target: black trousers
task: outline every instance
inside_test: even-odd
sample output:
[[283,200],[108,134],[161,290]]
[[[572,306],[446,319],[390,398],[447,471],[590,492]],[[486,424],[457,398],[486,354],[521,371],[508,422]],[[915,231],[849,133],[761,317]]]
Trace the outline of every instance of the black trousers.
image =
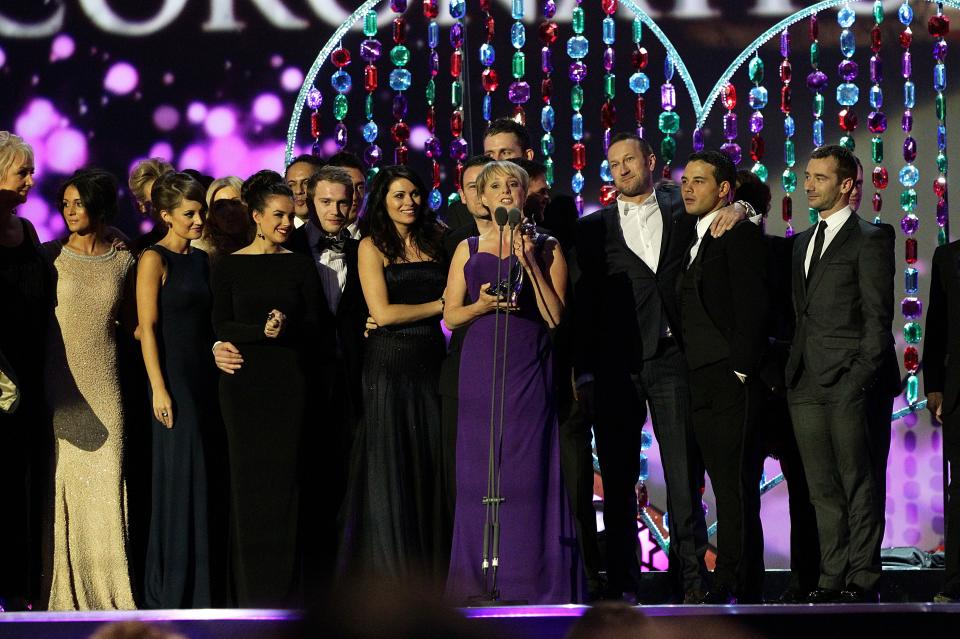
[[887,443],[882,444],[876,415],[880,413],[880,402],[861,389],[852,387],[844,376],[829,387],[820,386],[811,375],[801,372],[797,385],[787,393],[796,438],[807,474],[811,500],[816,512],[821,554],[819,587],[837,590],[850,586],[876,590],[881,573],[879,548],[884,532],[883,492],[880,468],[887,464],[884,452],[889,446],[889,412],[886,423]]
[[726,588],[744,602],[762,602],[763,565],[763,542],[760,508],[759,484],[762,473],[762,459],[759,453],[758,426],[763,390],[758,380],[748,379],[746,383],[740,381],[729,366],[727,359],[690,371],[692,419],[695,438],[715,494],[718,525],[717,536],[717,556],[713,588]]
[[636,592],[640,575],[637,557],[637,502],[635,486],[638,479],[642,429],[649,406],[654,432],[660,451],[667,491],[667,508],[670,518],[670,543],[669,562],[675,596],[690,590],[704,590],[707,573],[704,562],[707,545],[706,529],[697,481],[692,470],[697,467],[690,415],[689,383],[686,361],[674,339],[662,339],[656,356],[642,362],[638,373],[612,367],[598,370],[595,375],[596,424],[595,435],[604,488],[604,520],[606,532],[608,581],[612,590]]
[[944,591],[954,597],[960,597],[960,408],[944,418],[943,435],[944,457],[949,469],[949,486],[947,492],[945,553],[946,564]]

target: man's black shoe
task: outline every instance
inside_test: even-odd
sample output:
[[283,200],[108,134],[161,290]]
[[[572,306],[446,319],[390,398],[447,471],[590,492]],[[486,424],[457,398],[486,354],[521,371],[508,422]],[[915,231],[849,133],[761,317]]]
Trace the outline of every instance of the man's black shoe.
[[683,597],[682,604],[687,605],[699,605],[707,594],[702,591],[694,588],[686,591]]
[[780,596],[776,601],[776,603],[783,604],[800,604],[807,603],[807,598],[811,592],[797,587],[788,587]]
[[807,595],[806,603],[815,604],[824,604],[841,603],[844,601],[842,597],[841,591],[837,590],[822,588],[817,588]]
[[855,585],[848,585],[841,593],[843,603],[879,603],[880,599],[879,594],[876,590],[862,588]]
[[737,599],[729,589],[724,587],[718,587],[712,589],[705,594],[700,601],[701,604],[708,605],[722,605],[735,604],[737,603]]

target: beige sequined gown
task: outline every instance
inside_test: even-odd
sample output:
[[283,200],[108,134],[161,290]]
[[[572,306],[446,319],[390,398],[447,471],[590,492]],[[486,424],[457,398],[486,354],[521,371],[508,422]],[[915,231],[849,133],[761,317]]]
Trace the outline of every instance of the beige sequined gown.
[[134,258],[127,252],[110,251],[102,256],[83,256],[54,241],[43,246],[44,254],[53,269],[55,289],[54,317],[48,333],[45,375],[47,402],[52,414],[56,453],[52,583],[48,609],[53,610],[135,609],[127,559],[127,510],[125,481],[122,473],[124,424],[117,357],[116,321]]

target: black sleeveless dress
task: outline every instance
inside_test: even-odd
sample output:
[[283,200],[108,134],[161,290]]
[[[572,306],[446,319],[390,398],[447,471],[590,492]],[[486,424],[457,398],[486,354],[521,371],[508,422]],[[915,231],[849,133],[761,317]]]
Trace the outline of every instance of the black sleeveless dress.
[[168,429],[152,417],[152,507],[145,570],[144,596],[147,607],[166,609],[211,607],[207,473],[204,448],[204,431],[215,426],[218,421],[216,407],[215,369],[210,353],[213,337],[208,259],[206,253],[196,249],[186,254],[174,253],[158,244],[145,249],[158,252],[166,263],[167,277],[159,292],[158,345],[165,382],[173,402],[173,428]]
[[[353,448],[348,492],[342,514],[343,534],[340,557],[341,569],[373,572],[383,576],[397,578],[415,575],[439,582],[445,574],[450,535],[441,470],[439,373],[446,346],[440,327],[440,316],[411,323],[382,327],[370,332],[365,348],[362,376],[364,417]],[[385,274],[390,304],[422,304],[438,299],[445,288],[446,272],[442,265],[434,262],[388,264]]]

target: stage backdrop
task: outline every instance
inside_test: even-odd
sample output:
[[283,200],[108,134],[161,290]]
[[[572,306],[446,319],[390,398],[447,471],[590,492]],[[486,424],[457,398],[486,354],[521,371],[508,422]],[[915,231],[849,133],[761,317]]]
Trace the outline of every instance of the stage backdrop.
[[[52,202],[58,182],[78,167],[95,164],[113,171],[124,185],[127,171],[136,160],[155,155],[213,176],[246,175],[264,167],[282,171],[288,125],[302,84],[320,49],[360,3],[340,0],[152,0],[133,4],[100,0],[0,3],[0,127],[22,134],[36,151],[38,185],[19,213],[35,222],[43,240],[60,236],[65,228]],[[648,26],[636,34],[630,4],[648,13],[676,47],[702,100],[734,59],[760,35],[807,4],[782,0],[648,0],[621,4],[613,13],[613,32],[604,33],[602,20],[617,2],[583,0],[583,35],[590,47],[583,87],[583,199],[586,212],[599,206],[603,141],[605,74],[615,75],[615,131],[635,128],[635,94],[627,82],[638,72],[635,50],[646,48],[645,134],[660,150],[665,129],[676,142],[674,176],[693,147],[696,113],[684,83]],[[862,214],[872,218],[870,173],[878,163],[888,169],[890,186],[882,192],[881,219],[899,227],[900,207],[905,78],[915,83],[916,103],[911,110],[920,179],[916,187],[918,300],[926,301],[929,261],[937,242],[937,196],[931,187],[938,174],[938,117],[934,87],[934,38],[927,31],[937,3],[912,1],[911,77],[902,75],[902,1],[881,2],[878,55],[887,70],[878,83],[870,82],[873,2],[858,2],[849,36],[842,36],[837,7],[822,11],[818,21],[819,68],[824,71],[823,139],[836,144],[844,134],[836,91],[846,72],[838,66],[846,57],[859,65],[858,125],[848,132],[867,171]],[[463,24],[464,138],[468,155],[478,151],[485,120],[481,74],[488,66],[500,76],[486,115],[510,115],[509,86],[516,78],[528,82],[531,95],[524,111],[542,160],[541,23],[552,2],[493,0],[489,3],[495,34],[489,39],[480,0],[468,0]],[[751,168],[758,150],[774,194],[767,230],[781,235],[788,229],[782,217],[785,130],[781,104],[781,40],[778,35],[757,51],[766,75],[758,81],[748,62],[730,79],[737,92],[738,131],[724,130],[723,93],[701,124],[708,148],[735,141],[742,149],[742,167]],[[893,422],[885,545],[914,545],[930,550],[942,542],[943,523],[939,432],[923,412]],[[445,200],[453,188],[450,113],[451,2],[437,2],[439,37],[435,136],[427,129],[425,85],[429,63],[429,31],[421,0],[409,1],[406,30],[413,82],[407,94],[405,121],[410,125],[409,162],[429,176],[431,136],[440,141],[440,194]],[[556,110],[552,156],[556,192],[573,190],[577,122],[572,118],[569,40],[576,35],[575,0],[556,0],[551,101]],[[813,145],[810,34],[808,19],[791,27],[793,141],[799,185],[792,198],[794,230],[809,226],[802,182],[804,159]],[[394,158],[392,69],[403,66],[390,57],[392,20],[399,15],[385,2],[378,4],[379,80],[370,102],[384,164]],[[342,40],[353,59],[344,69],[352,79],[343,120],[347,148],[361,155],[366,150],[361,20]],[[782,484],[763,498],[768,567],[787,566],[786,499]],[[325,61],[314,82],[325,100],[318,110],[318,151],[326,155],[336,150],[334,66]],[[672,115],[662,122],[661,86],[672,72],[679,129],[672,134]],[[656,446],[649,450],[651,502],[665,504]],[[308,107],[294,132],[297,153],[314,148]],[[883,92],[889,125],[883,133],[868,99],[873,83]],[[905,235],[897,228],[897,302],[904,296]],[[751,143],[750,115],[757,110],[765,116],[762,149]],[[117,225],[133,233],[141,223],[129,200]],[[871,137],[882,137],[887,156],[880,164],[871,159]],[[957,164],[952,129],[941,141],[946,159]],[[946,35],[945,69],[956,63],[955,39]],[[609,72],[600,61],[605,38],[613,40]],[[905,348],[899,307],[894,326],[900,354]],[[756,85],[768,88],[768,105],[761,109],[761,94],[748,95]],[[525,68],[516,68],[514,50],[527,52]],[[953,109],[954,91],[939,87],[948,106]],[[768,479],[780,473],[776,461],[767,460]],[[488,39],[495,56],[479,50]],[[947,6],[945,15],[956,18],[959,12]]]

